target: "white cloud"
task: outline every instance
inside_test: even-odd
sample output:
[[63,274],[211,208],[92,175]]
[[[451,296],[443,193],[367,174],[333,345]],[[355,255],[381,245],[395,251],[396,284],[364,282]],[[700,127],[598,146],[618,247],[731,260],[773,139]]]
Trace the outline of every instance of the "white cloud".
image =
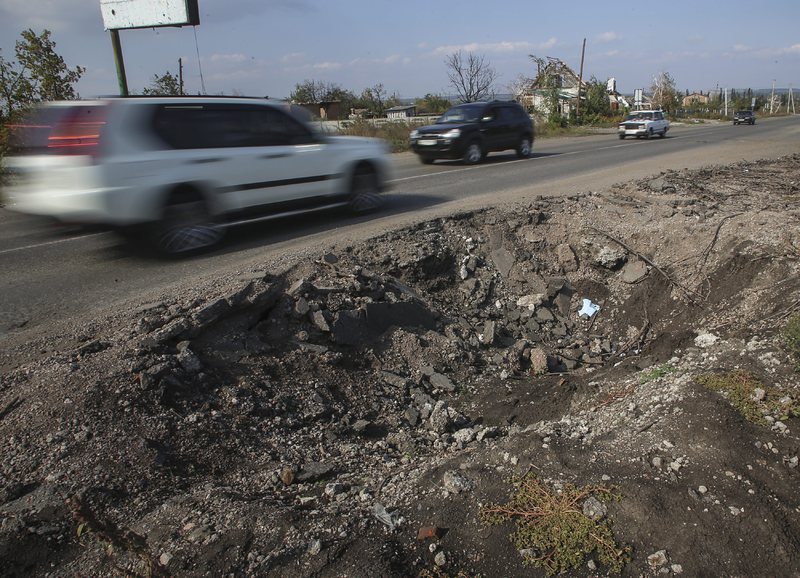
[[553,37],[542,43],[534,43],[526,41],[506,41],[494,43],[471,43],[459,45],[453,45],[439,46],[433,50],[433,55],[448,55],[460,51],[476,53],[506,53],[540,51],[554,47],[557,43],[557,39]]
[[287,63],[296,62],[305,59],[305,53],[301,52],[294,52],[285,55],[280,58],[282,63]]
[[780,53],[785,54],[800,54],[800,44],[794,44],[794,45],[784,48],[780,50]]
[[342,64],[338,62],[325,61],[327,62],[313,63],[310,68],[317,70],[337,70],[341,68]]
[[102,29],[102,19],[99,0],[37,0],[33,2],[29,0],[1,0],[0,5],[0,21],[4,21],[4,30],[11,22],[18,31],[31,28],[38,33],[45,29],[52,31],[56,40],[59,32],[90,32]]
[[230,63],[240,63],[246,61],[247,57],[243,54],[239,53],[235,53],[231,54],[213,54],[210,58],[210,62],[217,64],[217,63],[221,63],[225,64]]
[[353,66],[364,65],[364,64],[369,65],[373,64],[382,65],[405,64],[409,64],[412,62],[411,58],[402,56],[397,54],[393,54],[383,58],[366,59],[362,58],[357,58],[350,61],[349,65]]
[[742,44],[735,44],[733,47],[733,51],[738,53],[745,52],[749,51],[750,49],[751,48],[746,45]]
[[598,42],[603,43],[608,43],[623,39],[622,36],[613,31],[609,31],[601,34],[596,38]]

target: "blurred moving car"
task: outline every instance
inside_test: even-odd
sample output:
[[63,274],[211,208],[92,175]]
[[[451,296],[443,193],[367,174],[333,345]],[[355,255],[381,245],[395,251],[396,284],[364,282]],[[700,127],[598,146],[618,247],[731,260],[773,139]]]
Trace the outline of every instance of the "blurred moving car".
[[230,225],[311,210],[347,206],[358,212],[376,208],[389,176],[388,146],[379,139],[322,135],[314,131],[294,106],[255,98],[195,97],[144,97],[55,102],[39,107],[21,123],[11,126],[11,152],[5,163],[5,195],[11,210],[77,223],[107,225],[127,235],[144,238],[165,254],[183,254],[216,244]]
[[670,123],[661,110],[639,110],[631,112],[623,122],[618,125],[618,135],[620,139],[625,139],[627,136],[651,138],[656,135],[663,139],[669,129]]
[[460,159],[466,164],[475,164],[484,159],[489,152],[515,149],[519,159],[528,157],[532,148],[534,136],[533,124],[530,117],[518,103],[511,101],[493,101],[468,103],[452,107],[439,118],[435,124],[418,128],[410,132],[410,146],[424,164],[430,164],[436,159]]
[[733,118],[733,125],[743,124],[747,124],[754,125],[756,120],[754,112],[750,110],[743,110],[739,111],[736,111]]

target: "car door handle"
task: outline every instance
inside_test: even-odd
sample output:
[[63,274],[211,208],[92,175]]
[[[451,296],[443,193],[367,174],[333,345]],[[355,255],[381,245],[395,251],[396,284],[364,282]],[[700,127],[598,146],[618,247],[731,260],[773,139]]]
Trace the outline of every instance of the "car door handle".
[[222,158],[203,158],[199,159],[193,159],[189,161],[190,163],[195,164],[203,164],[210,163],[219,162],[223,160]]
[[258,158],[263,159],[275,159],[280,158],[287,157],[291,156],[292,153],[288,152],[282,152],[280,153],[271,153],[262,155]]

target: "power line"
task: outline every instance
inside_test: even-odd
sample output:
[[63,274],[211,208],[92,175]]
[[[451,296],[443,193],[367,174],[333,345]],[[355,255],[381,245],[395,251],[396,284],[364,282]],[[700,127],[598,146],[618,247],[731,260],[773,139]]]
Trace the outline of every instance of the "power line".
[[196,30],[196,26],[193,26],[194,38],[195,40],[196,52],[200,77],[202,94],[206,95],[206,89],[204,84],[204,80],[201,63],[199,51],[199,46],[197,38]]

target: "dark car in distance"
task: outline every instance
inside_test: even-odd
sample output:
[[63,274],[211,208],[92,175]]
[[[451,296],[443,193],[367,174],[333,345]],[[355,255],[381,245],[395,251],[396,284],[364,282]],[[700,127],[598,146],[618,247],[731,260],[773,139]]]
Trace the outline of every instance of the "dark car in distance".
[[466,164],[475,164],[484,159],[489,152],[514,149],[520,159],[530,155],[534,137],[533,124],[530,117],[518,103],[511,101],[491,101],[466,103],[452,107],[439,118],[435,124],[417,128],[410,133],[410,142],[412,150],[418,155],[422,163],[429,164],[438,159],[462,160]]
[[733,125],[743,124],[747,124],[754,125],[756,120],[754,112],[750,110],[743,110],[739,111],[736,111],[733,118]]

